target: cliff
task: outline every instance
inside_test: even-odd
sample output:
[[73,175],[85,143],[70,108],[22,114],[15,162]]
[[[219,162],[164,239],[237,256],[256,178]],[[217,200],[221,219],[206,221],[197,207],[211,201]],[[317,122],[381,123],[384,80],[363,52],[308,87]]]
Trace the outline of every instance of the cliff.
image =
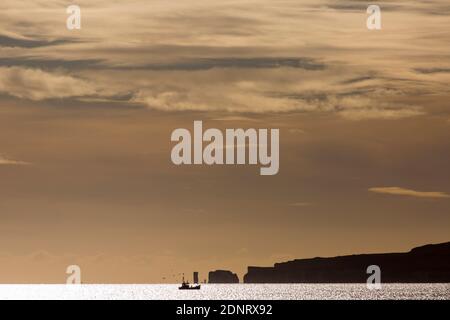
[[213,271],[209,272],[208,282],[211,283],[219,284],[230,283],[239,283],[239,281],[238,276],[230,271],[224,270],[215,270],[217,271]]
[[435,283],[441,282],[450,283],[450,242],[445,243],[428,245],[412,249],[410,252],[400,253],[364,254],[324,258],[298,259],[282,263],[277,263],[272,267],[260,267],[248,266],[248,272],[244,277],[244,283],[365,283],[369,276],[366,272],[367,267],[371,265],[378,265],[381,270],[381,282],[386,283],[420,283],[424,282]]

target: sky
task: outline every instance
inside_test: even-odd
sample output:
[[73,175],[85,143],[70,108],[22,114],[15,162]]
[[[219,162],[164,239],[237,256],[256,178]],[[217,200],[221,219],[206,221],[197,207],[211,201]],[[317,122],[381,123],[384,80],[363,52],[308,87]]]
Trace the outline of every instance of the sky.
[[[447,0],[421,1],[377,1],[382,13],[382,30],[367,30],[367,1],[333,0],[259,0],[241,1],[195,0],[152,1],[84,0],[1,0],[0,7],[0,283],[65,283],[67,265],[80,265],[84,283],[153,283],[181,281],[181,274],[199,270],[202,280],[210,270],[228,269],[238,273],[241,279],[248,265],[267,266],[292,259],[358,253],[407,251],[417,245],[449,241],[450,227],[450,5]],[[194,120],[202,120],[205,128],[280,128],[280,171],[274,176],[259,176],[259,166],[176,166],[170,161],[172,131],[178,128],[192,129]],[[67,7],[73,3],[81,7],[81,30],[66,29]]]

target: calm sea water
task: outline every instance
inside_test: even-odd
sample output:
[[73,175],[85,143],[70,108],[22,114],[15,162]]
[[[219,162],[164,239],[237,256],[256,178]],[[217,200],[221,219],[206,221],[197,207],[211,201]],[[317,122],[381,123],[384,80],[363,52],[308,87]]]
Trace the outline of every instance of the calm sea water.
[[450,284],[384,284],[381,290],[368,290],[365,284],[251,284],[217,285],[209,284],[202,286],[201,290],[178,290],[178,285],[0,285],[0,299],[128,299],[143,299],[147,300],[164,299],[174,300],[187,299],[208,299],[212,300],[223,299],[241,299],[245,300],[252,299],[337,299],[443,299],[450,300]]

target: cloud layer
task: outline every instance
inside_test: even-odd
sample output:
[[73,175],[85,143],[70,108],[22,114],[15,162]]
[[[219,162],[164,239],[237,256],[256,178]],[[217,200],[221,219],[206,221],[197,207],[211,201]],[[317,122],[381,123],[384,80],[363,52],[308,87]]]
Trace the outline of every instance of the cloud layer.
[[29,163],[23,161],[13,160],[5,157],[1,155],[0,156],[0,165],[28,165]]
[[[65,1],[22,1],[4,0],[0,6],[0,67],[0,92],[23,99],[35,100],[56,99],[88,100],[92,98],[114,100],[115,96],[130,96],[127,100],[120,99],[121,103],[168,111],[192,110],[209,112],[224,111],[239,113],[328,112],[349,120],[410,118],[434,112],[426,105],[417,103],[415,96],[448,94],[450,34],[443,32],[450,26],[448,5],[445,0],[426,3],[415,1],[383,1],[383,27],[381,31],[367,31],[365,5],[358,1],[292,0],[274,3],[268,0],[239,2],[205,1],[151,1],[135,0],[126,3],[106,1],[78,1],[82,11],[82,31],[68,31],[65,26]],[[411,20],[417,28],[411,30]]]
[[377,193],[393,195],[408,196],[412,197],[425,198],[450,198],[450,195],[444,192],[436,192],[434,191],[430,192],[418,191],[410,189],[407,189],[399,187],[373,187],[375,188],[370,188],[369,191]]
[[16,97],[34,100],[55,99],[71,97],[77,97],[89,95],[94,95],[96,92],[95,86],[87,82],[70,76],[47,72],[37,69],[26,69],[17,67],[3,68],[0,67],[0,91]]

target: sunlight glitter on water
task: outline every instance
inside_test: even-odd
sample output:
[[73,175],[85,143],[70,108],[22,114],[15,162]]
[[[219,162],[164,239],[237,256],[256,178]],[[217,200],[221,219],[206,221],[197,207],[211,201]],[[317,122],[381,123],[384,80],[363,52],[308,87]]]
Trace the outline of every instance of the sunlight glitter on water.
[[0,299],[99,299],[103,300],[112,299],[139,300],[182,300],[186,299],[201,300],[230,300],[234,299],[247,300],[290,300],[341,299],[368,299],[372,300],[387,299],[450,299],[450,284],[384,284],[381,290],[368,290],[365,284],[242,284],[222,285],[212,284],[202,285],[201,290],[178,290],[178,285],[143,285],[138,284],[134,285],[0,285]]

